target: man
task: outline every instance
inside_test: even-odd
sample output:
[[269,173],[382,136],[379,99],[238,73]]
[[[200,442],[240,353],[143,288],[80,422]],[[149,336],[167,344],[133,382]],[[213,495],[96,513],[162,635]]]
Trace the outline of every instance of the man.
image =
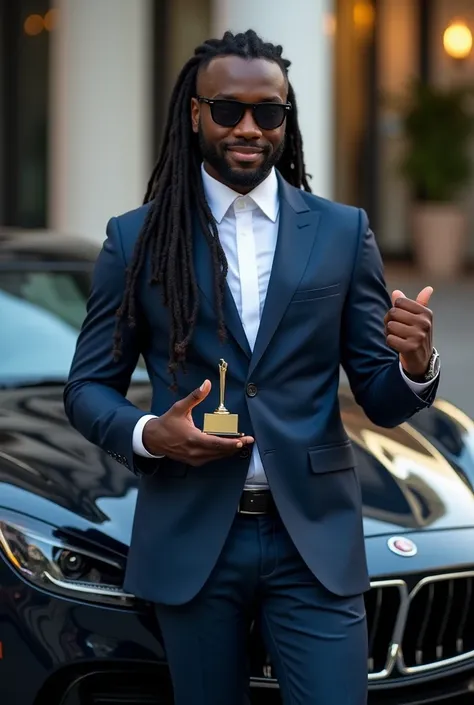
[[[249,617],[256,609],[286,705],[363,705],[366,701],[367,663],[366,628],[363,594],[369,587],[361,515],[361,499],[353,452],[340,418],[337,393],[340,363],[346,370],[355,398],[375,424],[394,427],[433,402],[438,384],[438,364],[432,341],[432,316],[427,306],[432,290],[426,287],[415,302],[395,291],[393,306],[385,288],[380,257],[364,211],[311,196],[306,176],[295,99],[280,46],[264,43],[253,31],[204,42],[181,71],[172,96],[162,149],[142,207],[109,221],[106,240],[96,266],[89,306],[65,392],[65,408],[75,428],[141,477],[125,588],[155,604],[169,663],[177,705],[240,705],[248,682],[245,648]],[[242,438],[222,438],[202,433],[204,412],[213,412],[219,403],[219,359],[227,364],[225,406],[238,416]],[[140,353],[146,361],[153,390],[151,414],[146,414],[124,399]]]

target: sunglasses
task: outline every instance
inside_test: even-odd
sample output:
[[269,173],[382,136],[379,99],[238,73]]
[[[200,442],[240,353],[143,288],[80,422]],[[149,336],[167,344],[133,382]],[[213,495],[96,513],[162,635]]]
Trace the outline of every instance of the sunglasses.
[[254,120],[258,127],[264,130],[272,130],[281,126],[287,114],[292,108],[291,103],[286,104],[275,102],[247,103],[235,100],[223,99],[210,99],[200,96],[196,96],[199,102],[208,104],[210,107],[211,116],[214,122],[221,126],[229,128],[234,127],[241,121],[247,109],[251,109]]

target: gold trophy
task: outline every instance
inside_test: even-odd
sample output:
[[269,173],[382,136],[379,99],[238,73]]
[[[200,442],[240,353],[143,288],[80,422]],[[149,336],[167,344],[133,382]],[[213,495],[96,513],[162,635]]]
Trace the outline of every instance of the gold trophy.
[[218,408],[212,413],[204,413],[204,425],[203,429],[204,433],[224,437],[240,437],[245,434],[238,432],[238,414],[231,414],[226,408],[224,404],[226,377],[228,365],[226,361],[221,359],[219,365],[220,387],[220,402]]

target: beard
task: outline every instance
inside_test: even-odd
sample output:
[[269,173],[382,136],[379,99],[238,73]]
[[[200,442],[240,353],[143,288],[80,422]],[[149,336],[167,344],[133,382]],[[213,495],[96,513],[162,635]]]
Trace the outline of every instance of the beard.
[[244,168],[238,169],[234,168],[227,162],[225,149],[219,152],[216,146],[208,142],[203,133],[201,125],[199,125],[199,131],[198,135],[201,154],[204,161],[208,162],[219,175],[224,183],[231,187],[240,188],[253,189],[267,177],[271,170],[279,161],[285,149],[285,136],[276,149],[272,151],[270,145],[263,150],[264,161],[258,168]]

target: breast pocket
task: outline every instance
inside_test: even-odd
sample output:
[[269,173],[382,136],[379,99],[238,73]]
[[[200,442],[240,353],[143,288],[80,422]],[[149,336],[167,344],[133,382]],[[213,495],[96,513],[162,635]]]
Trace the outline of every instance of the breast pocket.
[[305,289],[297,290],[292,298],[291,303],[296,303],[332,297],[339,296],[341,292],[341,286],[340,282],[335,284],[319,288]]

